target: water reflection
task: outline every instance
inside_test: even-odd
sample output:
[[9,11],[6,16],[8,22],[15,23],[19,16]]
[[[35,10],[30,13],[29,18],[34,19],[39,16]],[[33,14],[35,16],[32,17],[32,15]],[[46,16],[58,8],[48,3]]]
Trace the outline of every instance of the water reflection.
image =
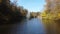
[[[44,29],[44,25],[42,24],[42,21],[40,19],[36,18],[26,21],[24,23],[12,24],[12,25],[11,24],[10,25],[7,25],[4,28],[6,28],[6,29],[4,29],[4,30],[6,34],[45,34],[46,33]],[[9,29],[7,30],[7,29]],[[8,30],[10,30],[8,31]],[[2,28],[3,28],[3,27]],[[2,29],[3,30],[3,29]]]

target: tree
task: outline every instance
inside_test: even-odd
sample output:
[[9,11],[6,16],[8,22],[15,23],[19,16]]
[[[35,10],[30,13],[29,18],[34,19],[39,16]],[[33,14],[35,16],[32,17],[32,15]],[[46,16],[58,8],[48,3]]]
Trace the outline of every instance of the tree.
[[[21,7],[20,8],[17,7],[17,5],[15,5],[14,3],[13,4],[12,3],[10,4],[10,2],[7,2],[8,0],[3,0],[0,5],[0,23],[15,23],[15,22],[20,22],[24,18],[24,16],[26,17],[26,15],[28,11],[24,9],[22,9]],[[10,1],[10,0],[9,1]],[[24,12],[24,13],[23,12]],[[23,14],[22,14],[23,13]],[[24,14],[24,15],[23,15]]]

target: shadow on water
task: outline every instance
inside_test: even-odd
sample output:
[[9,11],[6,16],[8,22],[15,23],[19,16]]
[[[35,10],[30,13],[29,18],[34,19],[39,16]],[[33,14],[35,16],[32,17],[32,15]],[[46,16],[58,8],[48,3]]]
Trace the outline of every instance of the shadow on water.
[[0,26],[0,34],[45,34],[44,27],[44,26],[40,20],[36,18],[32,18],[34,19],[24,21],[24,23],[11,24],[4,25]]

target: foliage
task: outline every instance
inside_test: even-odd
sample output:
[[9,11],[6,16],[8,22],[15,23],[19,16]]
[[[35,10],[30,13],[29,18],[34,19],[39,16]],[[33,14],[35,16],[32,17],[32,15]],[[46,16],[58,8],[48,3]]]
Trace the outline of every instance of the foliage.
[[[46,10],[44,10],[44,12],[42,14],[43,19],[45,19],[46,18],[46,19],[55,20],[59,20],[60,18],[60,1],[59,0],[55,0],[49,1],[51,0],[46,0]],[[45,17],[45,18],[44,18],[44,17]]]
[[[23,9],[19,7],[16,7],[18,6],[13,4],[15,3],[12,3],[8,2],[10,3],[6,2],[6,1],[10,1],[11,0],[7,0],[3,1],[5,0],[2,0],[2,1],[0,5],[0,23],[3,23],[1,24],[6,23],[12,23],[21,21],[24,17],[25,18],[28,11],[25,9]],[[23,14],[23,12],[24,12],[24,13]]]

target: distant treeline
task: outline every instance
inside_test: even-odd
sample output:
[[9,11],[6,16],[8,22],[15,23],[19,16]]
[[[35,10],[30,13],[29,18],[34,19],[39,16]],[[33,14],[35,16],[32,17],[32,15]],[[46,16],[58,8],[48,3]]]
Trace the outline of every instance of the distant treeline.
[[27,12],[29,11],[20,6],[18,7],[15,3],[11,3],[10,0],[1,0],[0,3],[0,23],[3,23],[1,24],[6,23],[12,23],[19,22],[25,18],[26,18],[26,16]]

